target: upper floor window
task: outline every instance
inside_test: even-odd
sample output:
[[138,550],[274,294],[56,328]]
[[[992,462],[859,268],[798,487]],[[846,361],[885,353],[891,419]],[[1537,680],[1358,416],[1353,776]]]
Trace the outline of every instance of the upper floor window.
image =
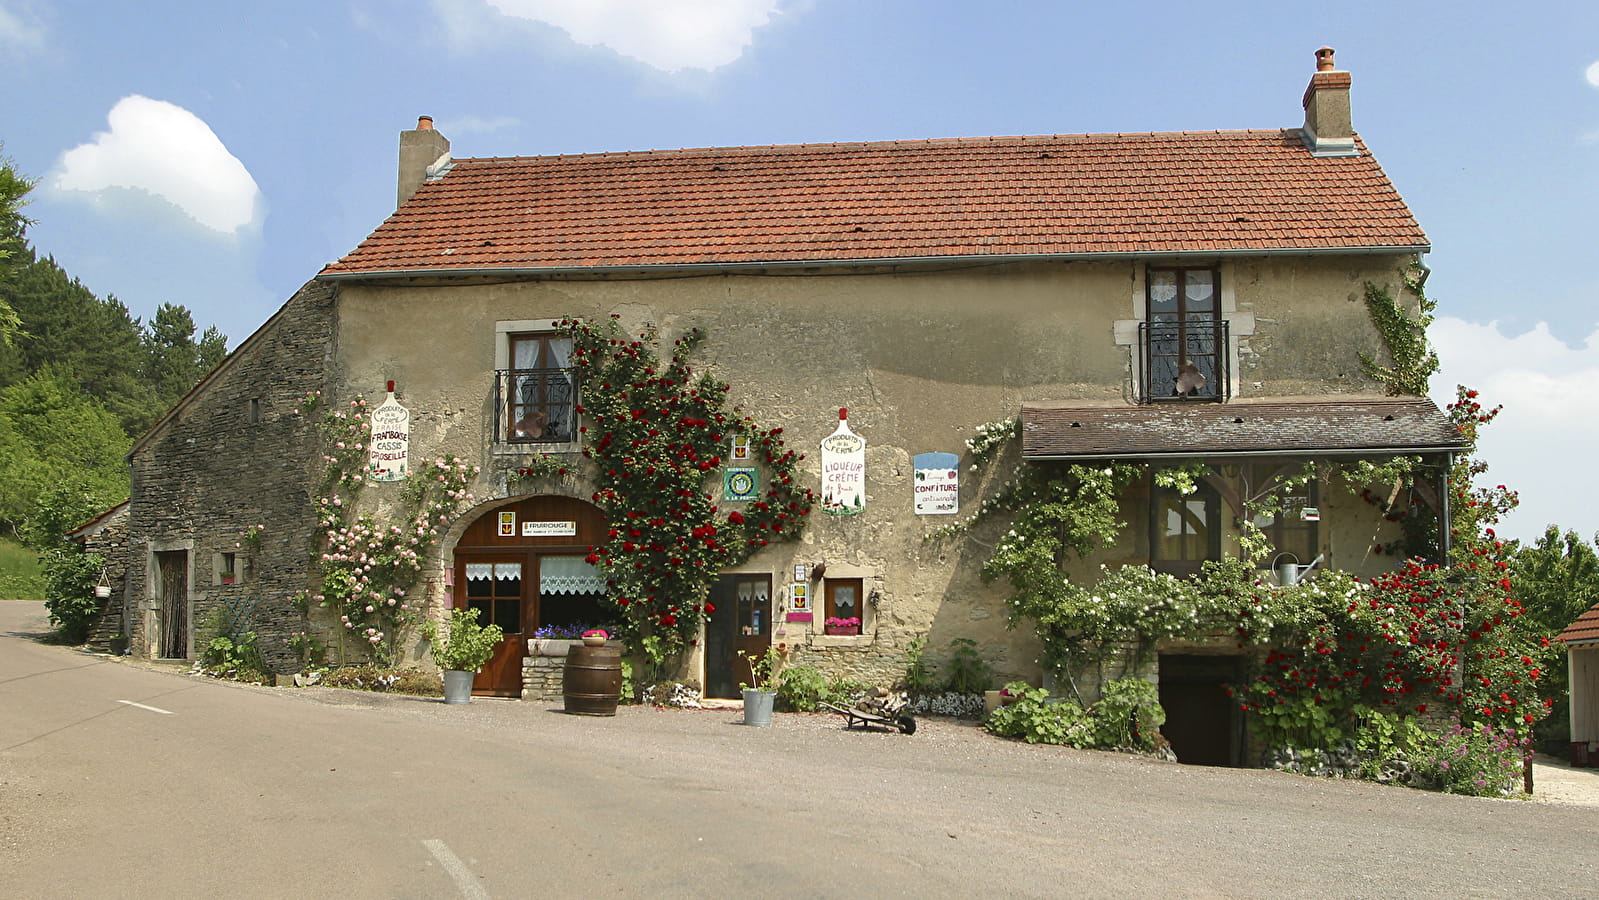
[[508,368],[497,373],[497,408],[499,424],[496,430],[498,439],[512,442],[565,443],[576,439],[576,373],[570,368],[571,339],[554,333],[523,333],[508,335]]
[[1213,268],[1151,268],[1146,273],[1146,315],[1140,326],[1143,382],[1146,401],[1195,398],[1213,400],[1225,400],[1229,381],[1227,320],[1222,316],[1219,272]]

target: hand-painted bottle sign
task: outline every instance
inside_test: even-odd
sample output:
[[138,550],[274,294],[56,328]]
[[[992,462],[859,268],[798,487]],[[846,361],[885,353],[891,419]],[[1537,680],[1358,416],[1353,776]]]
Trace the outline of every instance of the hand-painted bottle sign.
[[837,430],[821,442],[822,497],[821,508],[824,513],[836,515],[854,515],[864,511],[866,490],[865,477],[865,440],[848,428],[846,409],[840,409]]
[[387,394],[385,401],[371,412],[368,472],[370,481],[384,482],[404,480],[408,475],[409,411],[397,402],[392,389]]
[[919,515],[958,514],[959,494],[959,457],[954,453],[930,452],[913,456],[913,472],[914,512]]

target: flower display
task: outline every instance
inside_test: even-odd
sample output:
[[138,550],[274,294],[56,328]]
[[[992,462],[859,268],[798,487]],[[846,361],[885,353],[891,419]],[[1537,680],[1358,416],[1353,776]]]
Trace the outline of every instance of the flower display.
[[[591,498],[611,522],[605,541],[588,550],[587,561],[604,571],[621,636],[657,664],[689,647],[709,610],[708,593],[719,572],[773,543],[797,538],[814,503],[814,492],[799,485],[795,470],[802,456],[784,447],[781,428],[760,428],[751,418],[726,409],[728,385],[691,369],[687,359],[704,334],[695,328],[675,341],[667,359],[657,357],[655,331],[631,338],[613,317],[599,323],[569,317],[556,324],[573,339],[571,364],[579,375],[582,453],[590,461],[595,489]],[[727,445],[735,435],[746,435],[766,476],[766,491],[739,510],[720,510],[710,488],[719,475]],[[550,464],[530,466],[529,473],[548,474]]]

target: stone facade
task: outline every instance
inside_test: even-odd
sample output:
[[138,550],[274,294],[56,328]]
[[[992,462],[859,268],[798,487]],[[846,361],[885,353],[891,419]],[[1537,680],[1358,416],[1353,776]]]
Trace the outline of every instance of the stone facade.
[[[132,486],[127,551],[119,556],[129,597],[131,646],[135,655],[197,657],[213,633],[216,616],[227,613],[255,631],[265,659],[278,671],[296,671],[299,664],[287,647],[288,634],[305,629],[305,618],[292,599],[306,588],[317,518],[311,496],[321,469],[313,429],[299,411],[306,394],[324,390],[335,343],[336,287],[314,282],[305,286],[132,449]],[[162,646],[163,602],[157,553],[182,569],[186,593],[164,609],[179,614],[186,637],[181,646]],[[243,535],[255,525],[266,525],[257,549]]]

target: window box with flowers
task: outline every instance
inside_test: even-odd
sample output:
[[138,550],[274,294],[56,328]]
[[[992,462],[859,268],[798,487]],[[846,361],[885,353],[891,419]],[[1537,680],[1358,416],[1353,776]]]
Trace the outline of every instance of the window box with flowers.
[[840,618],[836,617],[829,617],[824,622],[825,634],[839,636],[857,636],[861,634],[861,619],[857,617]]

